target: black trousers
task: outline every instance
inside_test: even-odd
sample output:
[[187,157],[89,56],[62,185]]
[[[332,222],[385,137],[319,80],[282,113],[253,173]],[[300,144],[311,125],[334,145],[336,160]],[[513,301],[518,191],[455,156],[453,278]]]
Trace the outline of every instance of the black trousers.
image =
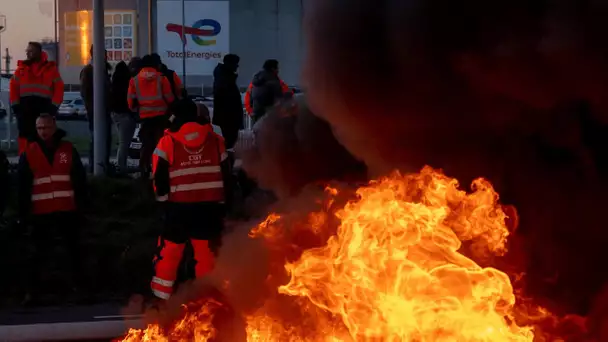
[[43,287],[47,290],[63,292],[67,292],[82,281],[82,269],[81,264],[82,252],[80,246],[80,228],[81,220],[79,215],[75,212],[57,212],[55,213],[34,216],[31,221],[32,225],[31,243],[33,250],[29,262],[29,268],[28,291],[37,292]]
[[221,125],[218,127],[220,127],[222,131],[222,135],[225,141],[225,145],[226,149],[233,149],[238,139],[239,131],[239,126],[235,125]]
[[179,244],[186,244],[183,257],[178,272],[178,280],[195,279],[195,268],[196,262],[193,247],[190,243],[190,239],[203,240],[207,240],[209,244],[209,249],[217,256],[222,243],[222,234],[224,227],[224,223],[225,209],[223,204],[217,202],[184,204],[167,202],[162,204],[164,211],[164,226],[160,236],[161,242],[158,247],[157,256],[160,256],[161,250],[163,245],[162,240],[167,240]]
[[152,155],[159,141],[164,136],[164,131],[168,126],[169,123],[167,117],[164,115],[160,116],[141,120],[141,125],[139,133],[139,136],[141,143],[139,167],[142,174],[148,174],[151,169]]
[[224,226],[223,222],[225,215],[225,211],[224,204],[216,202],[202,203],[175,203],[168,202],[163,203],[164,209],[164,227],[161,236],[165,239],[178,244],[184,243],[191,239],[215,241],[220,238]]
[[16,115],[17,122],[18,134],[19,138],[24,138],[30,141],[34,141],[37,136],[36,125],[36,121],[40,114],[40,113],[32,110],[28,110]]

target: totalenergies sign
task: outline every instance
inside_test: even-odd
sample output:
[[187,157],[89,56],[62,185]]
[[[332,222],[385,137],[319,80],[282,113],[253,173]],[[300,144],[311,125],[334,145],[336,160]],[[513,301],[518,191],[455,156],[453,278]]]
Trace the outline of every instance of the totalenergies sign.
[[229,1],[185,1],[185,18],[183,22],[180,2],[165,0],[158,0],[157,5],[157,51],[162,57],[165,64],[170,68],[179,72],[183,67],[183,59],[186,59],[186,75],[211,75],[215,67],[225,54],[229,53]]
[[204,39],[207,38],[216,37],[222,30],[221,24],[217,21],[212,19],[202,19],[197,21],[191,26],[186,26],[178,24],[170,23],[166,25],[166,31],[178,34],[181,39],[183,44],[187,46],[187,36],[189,35],[193,42],[201,46],[206,46],[215,45],[217,41],[214,39]]

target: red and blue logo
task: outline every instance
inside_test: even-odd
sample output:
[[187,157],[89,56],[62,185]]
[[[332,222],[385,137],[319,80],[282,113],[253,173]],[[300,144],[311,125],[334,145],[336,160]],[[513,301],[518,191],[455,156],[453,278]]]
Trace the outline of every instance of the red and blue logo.
[[204,39],[207,38],[216,37],[221,31],[221,26],[218,21],[211,19],[202,19],[197,21],[191,26],[182,26],[184,25],[170,23],[166,25],[166,30],[169,32],[173,32],[178,34],[184,45],[188,44],[187,43],[186,35],[190,35],[194,43],[201,46],[206,46],[215,45],[217,41],[214,39]]

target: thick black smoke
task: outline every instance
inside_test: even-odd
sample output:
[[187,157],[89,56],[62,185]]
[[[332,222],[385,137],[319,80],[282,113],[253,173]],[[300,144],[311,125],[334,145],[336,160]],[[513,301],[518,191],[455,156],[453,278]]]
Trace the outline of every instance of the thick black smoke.
[[307,57],[305,76],[312,110],[330,123],[339,141],[354,155],[365,162],[372,174],[382,174],[393,169],[416,171],[426,164],[443,169],[466,185],[474,178],[482,176],[492,181],[505,202],[516,206],[520,215],[520,228],[514,239],[515,248],[526,252],[524,270],[528,275],[529,292],[553,299],[568,311],[585,312],[593,305],[593,298],[608,278],[605,252],[608,241],[605,214],[608,203],[605,167],[608,114],[608,1],[562,0],[551,1],[527,0],[308,0],[306,9]]
[[246,153],[244,157],[244,167],[248,175],[256,179],[262,188],[273,191],[280,199],[295,195],[307,184],[318,182],[326,183],[331,180],[349,178],[357,180],[366,179],[366,168],[364,164],[353,157],[336,139],[328,123],[311,113],[303,97],[289,100],[271,110],[260,123],[256,136],[256,148]]

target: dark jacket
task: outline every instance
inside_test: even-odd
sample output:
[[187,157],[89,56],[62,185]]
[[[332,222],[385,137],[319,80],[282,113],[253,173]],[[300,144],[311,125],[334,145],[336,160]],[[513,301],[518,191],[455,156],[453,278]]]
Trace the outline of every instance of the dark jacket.
[[181,90],[178,86],[175,81],[175,77],[177,77],[177,76],[174,70],[170,69],[165,65],[163,64],[160,69],[161,74],[166,77],[169,82],[170,83],[172,92],[175,98],[179,98],[183,94],[180,94]]
[[128,106],[127,97],[130,79],[129,75],[119,76],[115,74],[112,78],[111,91],[110,95],[111,107],[111,111],[118,113],[132,113]]
[[[81,88],[80,93],[83,100],[89,116],[92,114],[94,107],[93,103],[94,99],[94,91],[93,80],[94,70],[92,64],[88,64],[81,70],[80,77],[80,86]],[[111,83],[109,74],[105,81],[106,89],[106,108],[109,109],[109,101],[110,97]],[[111,65],[106,62],[106,67],[108,74],[111,69]]]
[[240,91],[236,82],[238,74],[236,72],[235,68],[221,63],[216,66],[214,71],[213,112],[213,124],[218,126],[243,128],[243,105]]
[[[22,221],[27,219],[30,215],[31,203],[31,197],[33,181],[33,173],[27,160],[26,153],[22,153],[19,160],[18,169],[18,195],[19,217]],[[75,147],[72,152],[72,162],[71,179],[77,208],[81,208],[86,199],[87,188],[86,173],[80,157]],[[54,137],[54,143],[50,146],[39,140],[33,143],[38,143],[49,162],[53,162],[55,152],[59,142],[66,136],[66,132],[60,129],[58,129]]]
[[262,70],[255,74],[252,81],[252,94],[251,94],[253,105],[253,114],[254,118],[258,119],[265,114],[267,108],[273,106],[283,96],[283,92],[280,79],[276,73],[270,71]]

